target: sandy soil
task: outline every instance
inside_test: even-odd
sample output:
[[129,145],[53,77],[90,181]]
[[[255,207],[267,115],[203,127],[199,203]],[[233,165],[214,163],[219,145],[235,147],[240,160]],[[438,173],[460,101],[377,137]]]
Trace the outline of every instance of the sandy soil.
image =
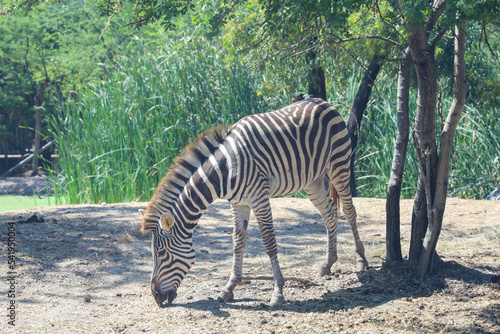
[[[490,281],[500,273],[500,202],[449,199],[438,249],[444,263],[431,275],[422,281],[407,274],[405,266],[389,269],[382,267],[385,250],[385,200],[355,198],[360,231],[371,267],[368,271],[357,273],[352,238],[347,222],[342,218],[339,225],[339,261],[334,266],[332,275],[317,280],[316,270],[324,255],[326,238],[321,217],[307,199],[287,199],[272,200],[281,265],[284,275],[310,279],[313,285],[289,280],[285,286],[286,304],[273,307],[268,306],[272,290],[271,281],[254,280],[246,281],[236,289],[234,302],[223,304],[216,301],[219,289],[226,283],[231,267],[232,249],[229,205],[224,201],[216,201],[202,218],[195,234],[197,261],[179,288],[179,296],[170,307],[158,308],[150,293],[149,282],[152,265],[149,236],[139,233],[140,216],[136,209],[145,207],[145,203],[131,203],[107,205],[62,206],[0,213],[0,275],[2,284],[0,296],[0,333],[160,333],[330,333],[334,332],[357,333],[500,333],[500,285]],[[271,275],[269,260],[264,251],[256,222],[253,218],[250,223],[244,270],[248,276]],[[412,201],[404,200],[402,204],[402,249],[407,252],[409,238]],[[7,247],[8,227],[15,235],[15,250]],[[15,306],[15,326],[9,325],[9,310],[12,300]],[[8,254],[14,250],[14,275],[9,274]],[[8,290],[14,288],[15,297],[9,297]]]

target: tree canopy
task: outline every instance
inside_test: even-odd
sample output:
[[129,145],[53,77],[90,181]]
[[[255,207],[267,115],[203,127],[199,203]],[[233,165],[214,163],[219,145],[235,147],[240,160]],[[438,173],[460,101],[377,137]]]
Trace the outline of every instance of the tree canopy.
[[6,146],[3,148],[23,153],[30,147],[34,135],[35,121],[35,92],[48,75],[50,82],[43,103],[43,108],[49,111],[57,109],[58,102],[88,83],[98,81],[107,75],[107,69],[114,57],[134,48],[137,42],[136,37],[153,35],[157,37],[151,42],[159,45],[166,42],[164,30],[158,25],[144,28],[140,32],[124,27],[132,14],[130,5],[126,5],[112,20],[99,16],[95,4],[87,1],[54,2],[48,3],[1,1],[3,15],[19,6],[29,11],[16,11],[7,15],[0,16],[0,94],[0,141]]

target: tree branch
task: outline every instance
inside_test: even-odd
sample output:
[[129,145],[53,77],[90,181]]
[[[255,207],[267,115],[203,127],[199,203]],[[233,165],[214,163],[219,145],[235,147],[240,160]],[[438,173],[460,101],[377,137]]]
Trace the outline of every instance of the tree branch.
[[44,51],[42,41],[40,38],[40,42],[41,54],[42,64],[44,69],[46,80],[47,81],[49,81],[49,77],[47,71],[45,61]]
[[445,27],[440,31],[432,43],[431,47],[434,51],[436,47],[439,42],[445,34],[449,29],[449,27]]
[[285,47],[284,47],[273,53],[272,54],[265,57],[261,60],[255,65],[253,66],[249,66],[249,68],[251,67],[255,67],[261,65],[271,59],[274,58],[282,53],[292,50],[296,49],[297,48],[307,40],[311,37],[310,36],[309,34],[302,39],[295,43],[289,46]]
[[327,43],[335,44],[339,44],[351,41],[353,41],[365,39],[374,39],[381,40],[394,45],[396,46],[402,51],[404,50],[403,46],[399,43],[398,42],[391,39],[379,36],[372,35],[358,36],[344,39],[332,33],[327,33],[336,39],[335,41],[327,41]]
[[496,57],[496,55],[492,49],[490,44],[488,40],[486,29],[486,27],[484,24],[482,27],[482,33],[484,33],[484,39],[487,46],[491,54],[495,57]]
[[[350,52],[341,44],[338,45],[348,54],[348,55],[352,57],[354,61],[358,63],[358,65],[366,72],[364,73],[369,73],[369,70],[361,63],[357,57],[356,57]],[[373,78],[369,78],[372,79],[373,85],[373,86],[377,92],[378,97],[380,98],[380,93],[376,84],[374,79]]]
[[434,28],[438,21],[443,11],[447,5],[447,1],[445,0],[435,0],[432,6],[431,14],[427,19],[425,27],[426,29],[427,34],[430,34],[434,29]]
[[25,61],[25,66],[27,73],[29,79],[32,87],[33,95],[36,96],[37,92],[36,88],[30,73],[29,68],[29,64],[27,58],[27,56],[29,52],[29,37],[27,34],[27,47],[26,52],[24,57]]
[[396,33],[399,36],[401,36],[398,31],[396,27],[391,23],[385,19],[384,18],[382,15],[379,5],[378,1],[375,1],[375,5],[374,3],[375,9],[376,11],[379,16],[380,20],[385,24],[392,28]]

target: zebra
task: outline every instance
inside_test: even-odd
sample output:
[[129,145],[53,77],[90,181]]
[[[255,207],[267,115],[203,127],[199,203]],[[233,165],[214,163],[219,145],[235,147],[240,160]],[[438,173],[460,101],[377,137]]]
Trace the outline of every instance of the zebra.
[[270,305],[285,303],[283,288],[284,282],[277,256],[277,249],[270,203],[270,198],[290,194],[304,189],[312,202],[322,215],[327,231],[327,245],[326,258],[319,269],[318,276],[328,275],[337,259],[337,205],[329,194],[328,185],[337,192],[353,233],[359,271],[367,268],[368,264],[356,225],[356,212],[352,202],[349,184],[350,172],[351,142],[343,119],[333,106],[319,98],[299,101],[279,110],[246,116],[230,127],[219,126],[200,136],[196,142],[189,145],[175,160],[173,165],[158,187],[146,210],[140,210],[143,215],[142,230],[152,232],[153,270],[151,280],[151,291],[159,307],[166,301],[169,305],[176,298],[179,285],[195,261],[195,253],[192,240],[194,230],[201,216],[215,199],[224,198],[230,202],[233,219],[233,258],[232,271],[229,280],[220,293],[219,301],[228,302],[234,298],[233,290],[242,280],[242,263],[250,212],[253,211],[259,226],[265,250],[271,261],[274,283]]

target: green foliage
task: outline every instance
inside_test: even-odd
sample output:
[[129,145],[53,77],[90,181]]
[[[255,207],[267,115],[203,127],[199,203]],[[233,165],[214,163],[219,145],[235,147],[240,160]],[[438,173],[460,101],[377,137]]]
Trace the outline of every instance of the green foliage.
[[500,124],[498,120],[500,116],[500,111],[493,109],[484,112],[473,106],[466,106],[464,113],[459,125],[455,139],[455,143],[450,170],[450,194],[464,198],[483,199],[487,197],[493,190],[500,189]]
[[176,49],[157,53],[150,52],[144,47],[136,53],[118,58],[108,80],[91,85],[82,92],[79,103],[68,103],[66,112],[53,119],[52,128],[59,150],[62,178],[61,182],[66,188],[66,195],[71,203],[89,203],[149,200],[157,185],[163,177],[174,159],[186,144],[206,129],[216,125],[232,123],[243,116],[268,110],[270,105],[259,97],[256,89],[258,82],[239,63],[226,63],[218,48],[208,43],[191,40]]
[[476,24],[471,24],[468,30],[467,42],[468,48],[466,55],[466,71],[468,86],[468,100],[481,109],[500,109],[500,34],[490,34],[487,39],[484,34],[487,29],[494,29],[491,27],[482,27]]
[[[149,44],[152,49],[166,43],[166,37],[162,28],[158,25],[146,27],[139,32],[123,27],[131,15],[131,7],[127,6],[111,20],[96,15],[96,8],[91,2],[80,0],[68,2],[42,3],[32,9],[28,15],[21,11],[14,12],[6,16],[0,16],[0,105],[0,143],[10,146],[17,144],[21,153],[31,146],[34,134],[34,100],[36,92],[45,78],[45,68],[52,84],[44,95],[43,114],[46,118],[57,109],[59,100],[67,98],[71,92],[91,82],[97,82],[106,77],[108,66],[116,56],[136,47],[134,36],[148,36],[150,40]],[[29,65],[29,72],[33,81],[32,87],[25,64],[26,60]],[[0,1],[1,5],[11,5],[6,1]],[[19,137],[25,139],[19,143]],[[23,131],[23,135],[15,135]]]

